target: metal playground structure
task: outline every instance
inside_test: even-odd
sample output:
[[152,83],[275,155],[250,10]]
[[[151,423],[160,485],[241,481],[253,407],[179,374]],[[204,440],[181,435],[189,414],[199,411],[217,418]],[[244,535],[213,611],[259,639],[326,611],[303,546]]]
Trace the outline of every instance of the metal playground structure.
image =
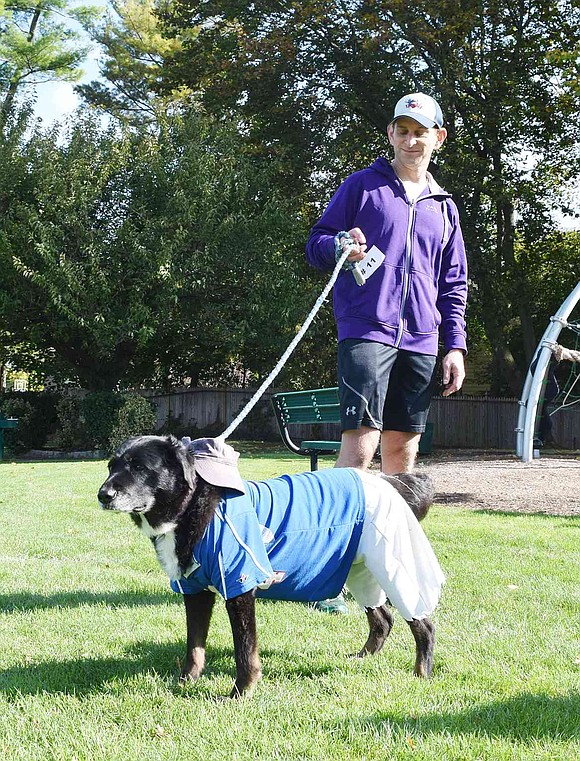
[[[580,352],[566,349],[557,342],[561,329],[568,328],[580,336],[580,322],[568,322],[569,318],[580,299],[580,281],[562,304],[554,316],[550,317],[550,322],[537,347],[531,362],[524,385],[519,405],[518,421],[516,431],[516,455],[526,462],[530,462],[534,456],[534,440],[539,413],[543,399],[543,391],[546,386],[550,364],[553,358],[557,361],[566,360],[573,362],[576,369],[580,360]],[[574,381],[568,389],[563,401],[554,411],[580,402],[580,389],[577,397],[570,401],[575,384],[580,381],[580,374],[576,373]]]

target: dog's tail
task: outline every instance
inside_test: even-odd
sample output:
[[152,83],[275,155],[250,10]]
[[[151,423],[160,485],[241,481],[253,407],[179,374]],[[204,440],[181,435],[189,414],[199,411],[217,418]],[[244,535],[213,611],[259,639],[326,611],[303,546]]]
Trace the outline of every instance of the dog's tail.
[[402,473],[392,475],[382,475],[383,478],[388,481],[405,500],[409,505],[416,517],[420,522],[426,516],[433,501],[434,497],[433,485],[431,479],[428,475],[423,473],[418,474]]

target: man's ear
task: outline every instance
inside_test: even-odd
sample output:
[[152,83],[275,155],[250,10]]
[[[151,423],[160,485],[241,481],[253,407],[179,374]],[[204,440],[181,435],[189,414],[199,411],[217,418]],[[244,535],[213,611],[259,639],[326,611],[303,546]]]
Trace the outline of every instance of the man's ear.
[[194,456],[184,444],[172,435],[171,435],[166,438],[174,450],[177,461],[181,466],[184,479],[188,485],[192,490],[195,489],[196,483],[196,474],[194,466]]
[[448,134],[446,128],[442,127],[438,129],[436,150],[440,148],[443,144]]

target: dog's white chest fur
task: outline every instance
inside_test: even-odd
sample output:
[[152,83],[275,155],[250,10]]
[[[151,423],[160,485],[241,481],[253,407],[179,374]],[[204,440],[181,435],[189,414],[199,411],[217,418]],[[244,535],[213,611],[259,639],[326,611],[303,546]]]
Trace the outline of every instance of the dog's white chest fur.
[[155,528],[151,527],[142,515],[141,529],[147,537],[154,540],[154,546],[160,564],[171,580],[181,577],[181,573],[176,552],[175,537],[175,524],[171,523],[165,524]]

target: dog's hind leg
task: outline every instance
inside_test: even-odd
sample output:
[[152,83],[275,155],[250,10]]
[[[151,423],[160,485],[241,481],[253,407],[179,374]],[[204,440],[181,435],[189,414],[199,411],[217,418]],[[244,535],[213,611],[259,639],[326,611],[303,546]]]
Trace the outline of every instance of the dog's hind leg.
[[251,695],[257,683],[261,677],[261,666],[258,653],[255,612],[255,589],[226,601],[226,607],[232,628],[236,666],[236,679],[230,697],[239,697],[243,695]]
[[416,619],[407,622],[410,628],[416,643],[416,660],[414,670],[415,675],[425,678],[429,678],[432,672],[433,658],[433,653],[435,641],[435,626],[429,618],[424,618],[420,620]]
[[195,595],[183,595],[186,612],[187,638],[186,659],[181,672],[181,681],[195,681],[203,671],[205,663],[205,647],[216,594],[207,590]]
[[393,625],[394,617],[387,605],[383,605],[375,608],[368,608],[365,610],[369,626],[369,634],[366,643],[358,654],[358,657],[363,657],[370,654],[377,654],[382,648],[386,639],[389,635]]

